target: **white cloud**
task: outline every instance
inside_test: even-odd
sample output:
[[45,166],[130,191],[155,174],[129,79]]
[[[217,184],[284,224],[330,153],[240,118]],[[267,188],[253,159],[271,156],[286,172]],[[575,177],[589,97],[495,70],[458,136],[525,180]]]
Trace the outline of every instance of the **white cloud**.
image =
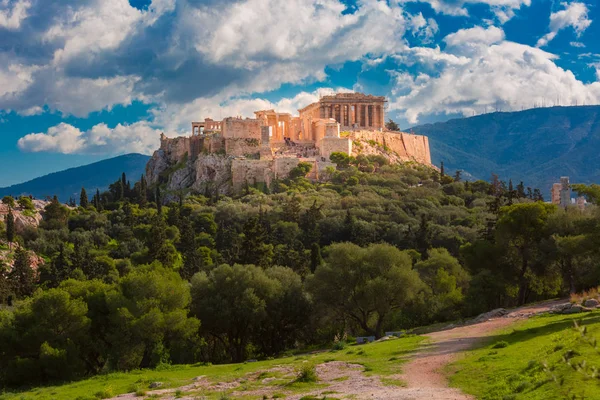
[[537,45],[539,47],[545,46],[557,36],[558,32],[565,28],[572,27],[577,35],[579,37],[592,23],[588,16],[588,9],[586,4],[578,2],[569,3],[561,3],[564,9],[551,14],[549,28],[550,32],[538,40]]
[[496,27],[492,26],[488,28],[476,27],[468,29],[464,29],[448,35],[444,39],[444,41],[447,45],[447,51],[451,53],[464,55],[469,54],[476,53],[487,47],[500,42],[504,40],[505,34],[503,30]]
[[54,54],[54,65],[60,65],[83,53],[89,56],[105,50],[115,49],[134,29],[142,17],[142,12],[130,6],[129,0],[94,0],[89,6],[76,9],[68,8],[60,15],[55,24],[42,35],[42,40],[48,43],[57,43],[59,47]]
[[[496,32],[458,32],[445,40],[449,45],[446,52],[430,49],[424,50],[410,49],[415,55],[411,60],[426,68],[418,68],[427,71],[427,65],[434,64],[438,67],[415,77],[404,72],[391,75],[396,80],[395,97],[390,102],[390,110],[397,110],[411,123],[416,124],[423,115],[461,113],[466,116],[494,110],[497,106],[504,110],[518,110],[536,105],[551,104],[558,98],[562,104],[598,104],[600,100],[600,82],[585,84],[577,79],[572,72],[558,67],[555,63],[556,56],[536,48],[508,41],[497,41],[501,36]],[[472,42],[460,42],[467,39],[472,37]]]
[[[128,0],[63,0],[56,2],[41,0],[26,0],[32,3],[27,12],[30,17],[22,20],[16,33],[0,50],[0,61],[5,58],[28,74],[0,91],[0,109],[29,114],[48,107],[52,110],[81,117],[89,113],[136,100],[155,103],[161,107],[180,106],[207,99],[222,103],[228,99],[277,89],[283,84],[300,84],[326,79],[325,67],[366,58],[375,58],[402,48],[406,24],[405,14],[398,5],[379,0],[361,0],[351,14],[346,12],[346,5],[339,0],[291,0],[283,2],[275,0],[200,1],[196,0],[153,0],[146,10],[139,10],[131,6]],[[437,30],[435,21],[429,20],[417,33],[427,39]],[[11,4],[10,16],[24,0],[0,0],[1,5]],[[16,74],[0,66],[0,83]],[[25,47],[33,50],[16,54],[9,49]]]
[[468,9],[464,6],[475,4],[483,4],[488,5],[500,23],[504,23],[510,19],[515,15],[515,10],[519,9],[523,6],[531,6],[531,0],[400,0],[401,3],[416,2],[428,3],[436,12],[457,16],[468,16]]
[[51,152],[67,154],[79,153],[92,154],[103,154],[128,153],[132,152],[150,154],[158,147],[160,130],[153,128],[146,122],[141,121],[130,125],[124,125],[118,124],[115,128],[110,128],[104,123],[93,126],[89,131],[83,131],[67,123],[62,123],[48,129],[47,133],[31,133],[19,139],[18,146],[22,151],[31,152]]
[[0,27],[3,27],[7,29],[14,30],[19,29],[23,20],[28,17],[28,11],[31,6],[31,2],[28,0],[19,0],[15,1],[7,0],[0,0]]
[[580,42],[572,41],[571,43],[570,41],[570,46],[578,48],[585,48],[586,46],[585,44]]
[[439,27],[435,19],[431,18],[425,19],[422,13],[419,14],[408,16],[408,23],[410,30],[415,36],[420,38],[423,43],[431,43],[434,37],[439,31]]

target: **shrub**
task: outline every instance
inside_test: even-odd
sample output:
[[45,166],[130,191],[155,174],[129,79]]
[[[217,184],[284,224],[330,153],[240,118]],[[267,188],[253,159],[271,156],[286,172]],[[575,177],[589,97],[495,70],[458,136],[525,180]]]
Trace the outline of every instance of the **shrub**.
[[298,382],[302,382],[307,383],[312,382],[316,382],[318,379],[315,366],[311,364],[305,364],[307,365],[303,365],[299,372],[298,378],[295,380]]
[[495,349],[503,348],[507,347],[509,345],[508,342],[504,341],[500,341],[496,343],[491,347]]

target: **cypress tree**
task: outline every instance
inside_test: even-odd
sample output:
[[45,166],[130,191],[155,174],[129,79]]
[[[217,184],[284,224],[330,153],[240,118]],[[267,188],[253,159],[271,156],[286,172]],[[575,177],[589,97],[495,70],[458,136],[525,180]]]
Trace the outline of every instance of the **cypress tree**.
[[318,243],[313,243],[311,246],[311,266],[310,264],[311,273],[315,273],[317,267],[321,265],[323,260],[322,259],[321,253],[320,251],[320,247]]
[[139,185],[140,190],[139,195],[139,203],[141,207],[145,207],[147,203],[147,183],[144,175],[142,175],[140,181],[140,187]]
[[80,206],[84,208],[87,208],[88,206],[88,197],[85,188],[82,187],[80,195]]
[[125,172],[122,173],[121,181],[122,191],[122,195],[121,199],[122,199],[128,196],[127,187],[128,189],[128,183]]
[[12,212],[12,209],[9,209],[9,211],[5,218],[6,232],[6,238],[10,247],[10,244],[14,241],[15,233],[15,225],[14,216]]
[[159,215],[162,214],[162,200],[159,186],[157,186],[156,189],[156,194],[155,194],[157,210]]
[[442,160],[440,170],[440,177],[444,177],[445,175],[445,170],[444,163]]

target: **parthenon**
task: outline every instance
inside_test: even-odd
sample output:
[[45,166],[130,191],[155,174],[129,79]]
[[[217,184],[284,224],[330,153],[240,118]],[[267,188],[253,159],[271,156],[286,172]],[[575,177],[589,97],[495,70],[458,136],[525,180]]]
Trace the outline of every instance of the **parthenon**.
[[318,102],[299,110],[301,119],[307,118],[320,118],[322,119],[331,118],[340,124],[342,130],[355,130],[359,129],[374,130],[382,130],[385,126],[384,112],[385,101],[385,97],[381,97],[356,93],[340,93],[340,94],[329,96],[325,96]]

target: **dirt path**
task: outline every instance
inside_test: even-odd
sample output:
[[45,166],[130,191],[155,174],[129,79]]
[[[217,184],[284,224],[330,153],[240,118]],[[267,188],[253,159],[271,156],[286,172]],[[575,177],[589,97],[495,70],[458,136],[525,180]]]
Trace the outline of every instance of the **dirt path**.
[[403,367],[404,372],[401,378],[408,383],[408,391],[412,397],[398,396],[387,397],[391,399],[410,399],[451,400],[462,400],[473,399],[473,397],[463,394],[457,389],[449,388],[448,383],[442,371],[444,367],[455,360],[459,354],[473,347],[477,342],[499,330],[512,324],[517,320],[527,318],[532,315],[548,311],[554,305],[566,302],[562,300],[541,303],[536,305],[519,308],[502,317],[492,319],[472,325],[460,326],[452,329],[427,334],[431,339],[430,344],[410,358],[413,359]]

